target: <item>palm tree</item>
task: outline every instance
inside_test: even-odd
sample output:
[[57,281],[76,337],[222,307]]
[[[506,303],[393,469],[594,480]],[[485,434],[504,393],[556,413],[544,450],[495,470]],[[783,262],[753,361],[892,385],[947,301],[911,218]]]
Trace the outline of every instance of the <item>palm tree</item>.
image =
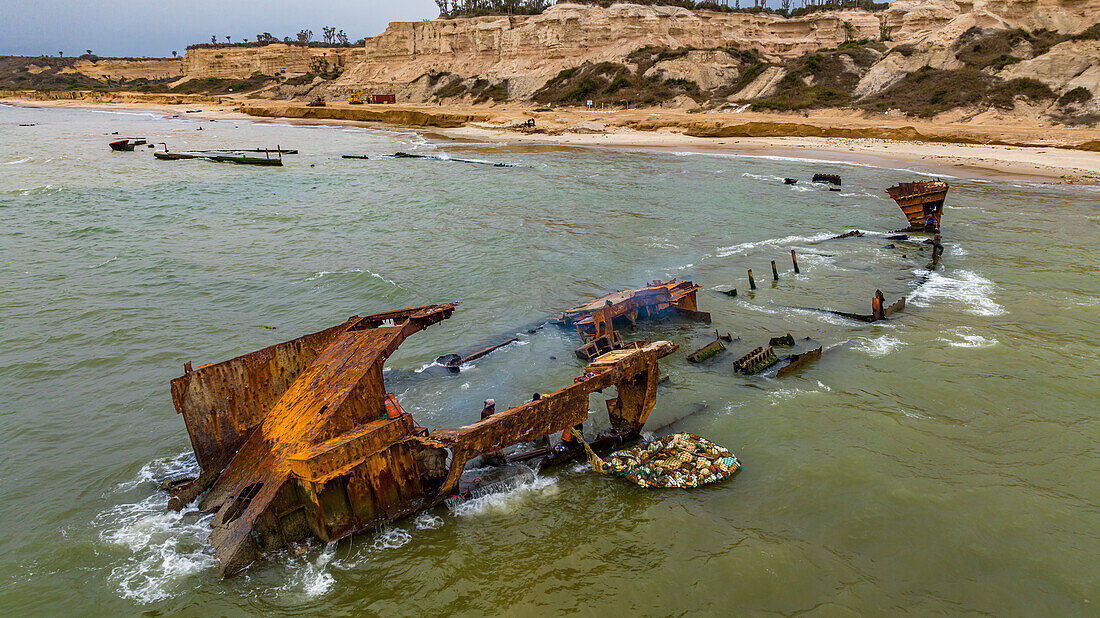
[[174,50],[170,53],[172,53],[173,58],[175,58],[178,56],[178,52]]

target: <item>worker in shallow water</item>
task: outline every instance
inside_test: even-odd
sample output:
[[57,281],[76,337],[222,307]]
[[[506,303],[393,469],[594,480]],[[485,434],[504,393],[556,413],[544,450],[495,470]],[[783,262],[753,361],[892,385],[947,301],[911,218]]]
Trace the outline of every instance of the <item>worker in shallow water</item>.
[[483,420],[491,416],[495,413],[495,400],[490,398],[484,401],[484,406],[481,412],[481,419]]

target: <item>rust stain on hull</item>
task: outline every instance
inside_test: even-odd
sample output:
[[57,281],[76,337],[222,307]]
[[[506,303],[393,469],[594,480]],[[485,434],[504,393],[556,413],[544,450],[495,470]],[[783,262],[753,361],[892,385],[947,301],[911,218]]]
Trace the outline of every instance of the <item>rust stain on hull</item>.
[[511,408],[466,427],[428,431],[418,427],[385,390],[382,365],[406,337],[452,316],[454,302],[352,318],[340,325],[220,363],[203,366],[172,381],[173,402],[184,420],[202,471],[198,479],[172,487],[175,508],[198,498],[201,510],[214,513],[210,538],[223,576],[237,573],[269,552],[312,537],[329,542],[442,502],[455,491],[465,464],[474,457],[569,428],[586,420],[590,395],[614,386],[617,396],[605,400],[611,427],[599,440],[621,440],[638,434],[654,407],[659,376],[658,360],[677,348],[666,341],[610,352],[595,359],[576,382],[534,401]]

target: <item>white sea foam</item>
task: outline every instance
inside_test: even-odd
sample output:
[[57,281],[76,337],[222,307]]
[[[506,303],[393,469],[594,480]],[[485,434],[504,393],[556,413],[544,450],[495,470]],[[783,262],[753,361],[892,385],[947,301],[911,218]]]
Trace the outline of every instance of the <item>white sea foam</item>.
[[831,389],[818,382],[819,386],[824,388],[816,389],[802,389],[795,387],[780,388],[772,391],[768,394],[770,405],[774,406],[784,401],[796,398],[801,395],[827,392]]
[[657,249],[678,249],[679,247],[671,242],[669,238],[660,238],[654,237],[651,242],[644,245],[648,248]]
[[335,582],[335,577],[328,571],[329,567],[335,563],[337,543],[328,543],[315,558],[291,558],[287,566],[291,569],[290,575],[285,579],[285,583],[277,588],[278,591],[304,595],[309,598],[321,596],[328,592]]
[[764,180],[776,182],[780,183],[784,182],[784,178],[782,177],[771,175],[760,175],[747,172],[743,172],[741,176],[760,180]]
[[212,515],[203,515],[192,505],[179,512],[167,510],[167,494],[159,492],[135,504],[121,504],[99,514],[94,523],[100,530],[100,540],[124,552],[124,557],[110,569],[108,578],[117,586],[121,596],[143,603],[150,603],[168,598],[198,585],[193,576],[215,566],[215,558],[206,540]]
[[189,452],[183,452],[173,457],[158,459],[145,464],[139,471],[137,477],[131,480],[120,483],[116,486],[116,491],[128,491],[145,484],[158,483],[164,480],[183,477],[195,477],[201,472],[193,453]]
[[752,249],[768,246],[783,246],[801,243],[813,243],[831,238],[836,235],[831,232],[822,232],[817,234],[808,236],[797,235],[746,242],[741,243],[724,247],[717,248],[717,257],[727,257],[738,254],[744,253]]
[[337,275],[359,273],[366,273],[373,277],[381,280],[396,287],[401,287],[396,282],[368,269],[346,269],[348,270],[336,271],[320,271],[307,278],[306,281],[311,281],[319,279],[329,275]]
[[157,119],[163,119],[169,115],[163,112],[129,111],[109,110],[86,108],[74,108],[74,110],[79,112],[129,116],[142,116]]
[[459,503],[451,507],[452,514],[456,516],[475,516],[491,513],[511,513],[523,507],[525,503],[540,495],[554,495],[558,491],[556,479],[550,477],[536,476],[531,480],[521,484],[513,489],[503,492],[490,494],[464,502]]
[[819,321],[838,326],[850,326],[863,324],[863,322],[836,314],[826,310],[805,309],[792,307],[787,309],[790,313],[805,315],[816,318]]
[[91,266],[87,267],[90,269],[95,269],[106,265],[116,260],[117,256],[113,257],[112,257],[101,263]]
[[435,529],[443,526],[444,522],[442,518],[431,514],[427,512],[421,512],[414,520],[414,524],[418,530],[426,530]]
[[396,527],[384,526],[378,529],[377,534],[371,546],[371,550],[378,551],[400,548],[412,540],[412,536],[409,532],[402,528]]
[[[928,273],[927,281],[911,293],[907,299],[907,303],[920,307],[929,307],[941,301],[952,301],[960,303],[965,306],[968,313],[981,316],[995,316],[1007,314],[1007,310],[992,299],[996,286],[989,280],[971,271],[960,270],[953,273],[954,277],[938,272]],[[920,275],[926,271],[914,271]]]
[[884,357],[905,344],[900,339],[891,335],[885,334],[874,338],[864,337],[857,338],[853,340],[853,348],[874,357]]
[[424,364],[418,368],[413,371],[418,374],[432,367],[439,366],[443,366],[443,365],[434,360]]
[[993,337],[987,337],[974,333],[972,328],[966,327],[959,327],[937,339],[953,347],[966,348],[981,348],[990,347],[997,344],[998,340]]
[[22,159],[15,160],[13,161],[5,162],[4,165],[15,165],[29,162],[33,159],[28,158],[24,158]]

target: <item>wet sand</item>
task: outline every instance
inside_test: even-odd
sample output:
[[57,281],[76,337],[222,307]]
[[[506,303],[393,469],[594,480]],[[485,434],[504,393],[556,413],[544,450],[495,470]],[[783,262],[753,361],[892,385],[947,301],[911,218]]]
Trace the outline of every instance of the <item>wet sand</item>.
[[[233,119],[270,118],[305,124],[379,125],[354,118],[376,118],[383,113],[388,125],[407,126],[451,139],[516,143],[664,150],[832,160],[884,167],[904,166],[919,172],[988,179],[1010,177],[1053,183],[1100,184],[1100,152],[1077,149],[1073,147],[1100,140],[1100,129],[1054,126],[1035,120],[988,118],[982,123],[936,123],[908,118],[871,118],[836,110],[816,112],[805,115],[722,112],[693,113],[681,110],[635,110],[607,111],[557,108],[546,112],[529,105],[474,106],[470,105],[360,105],[332,103],[325,108],[306,108],[300,103],[223,99],[218,103],[173,105],[157,102],[143,102],[135,95],[133,102],[107,103],[90,100],[52,100],[0,99],[3,103],[22,106],[154,110],[194,118]],[[534,129],[518,126],[530,117],[536,120]],[[916,139],[892,139],[888,136],[915,134]]]

